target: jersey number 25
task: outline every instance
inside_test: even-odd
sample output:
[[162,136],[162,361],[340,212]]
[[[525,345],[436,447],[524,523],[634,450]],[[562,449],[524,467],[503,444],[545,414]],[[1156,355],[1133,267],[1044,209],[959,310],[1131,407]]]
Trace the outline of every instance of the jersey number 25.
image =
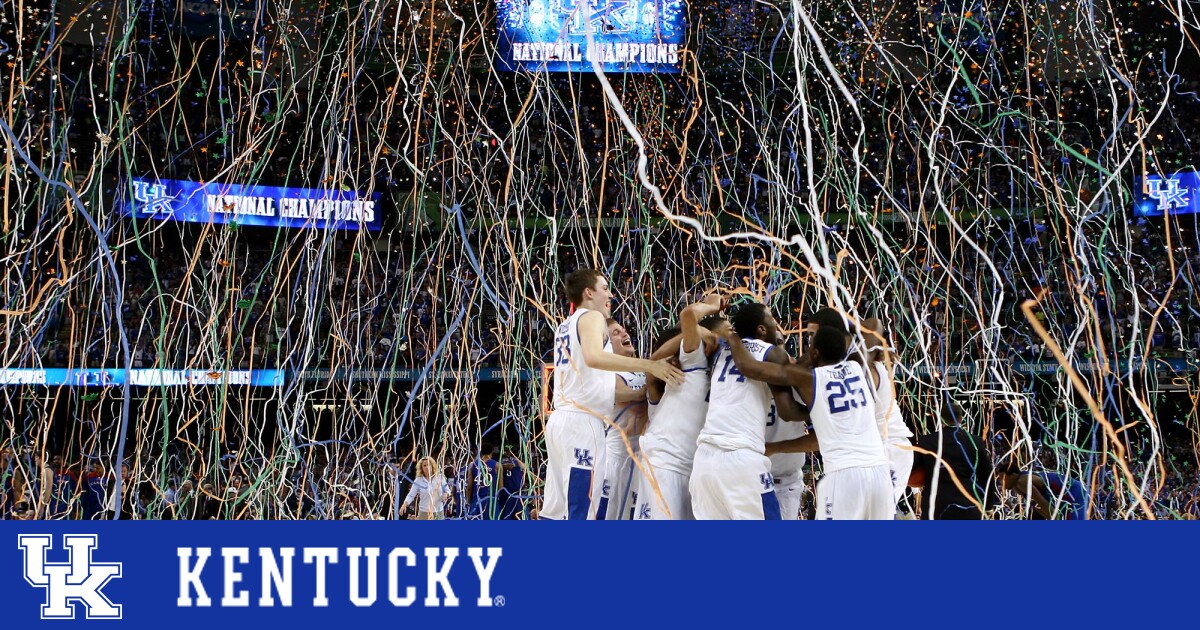
[[867,405],[867,398],[862,387],[862,379],[857,375],[841,381],[829,381],[826,383],[827,403],[831,414],[841,413],[853,408]]

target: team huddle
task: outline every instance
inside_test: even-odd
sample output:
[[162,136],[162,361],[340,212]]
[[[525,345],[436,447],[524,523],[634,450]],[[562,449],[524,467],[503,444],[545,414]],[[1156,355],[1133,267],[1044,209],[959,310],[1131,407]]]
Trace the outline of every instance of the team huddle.
[[542,519],[576,519],[798,519],[805,487],[803,470],[808,452],[821,452],[824,475],[816,486],[816,517],[843,520],[892,520],[913,466],[912,435],[900,414],[881,324],[874,319],[853,327],[835,309],[822,309],[805,320],[808,343],[803,356],[792,359],[782,346],[785,337],[769,308],[760,303],[744,303],[726,317],[721,298],[715,295],[682,309],[677,327],[659,336],[650,358],[637,358],[628,333],[611,315],[609,282],[600,271],[585,269],[569,274],[565,289],[575,311],[555,331],[553,409],[546,428],[548,459]]

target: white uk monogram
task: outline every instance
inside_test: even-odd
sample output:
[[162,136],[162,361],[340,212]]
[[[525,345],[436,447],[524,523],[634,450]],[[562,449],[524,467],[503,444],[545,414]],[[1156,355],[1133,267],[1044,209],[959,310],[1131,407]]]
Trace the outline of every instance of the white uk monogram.
[[41,610],[41,619],[75,619],[75,603],[84,605],[87,619],[122,619],[122,606],[113,603],[101,591],[111,579],[121,577],[123,563],[96,563],[92,561],[92,553],[97,547],[97,535],[65,534],[62,541],[70,556],[67,563],[51,563],[46,560],[47,553],[52,547],[52,537],[48,535],[18,535],[18,545],[23,550],[25,579],[31,586],[46,589],[46,601]]

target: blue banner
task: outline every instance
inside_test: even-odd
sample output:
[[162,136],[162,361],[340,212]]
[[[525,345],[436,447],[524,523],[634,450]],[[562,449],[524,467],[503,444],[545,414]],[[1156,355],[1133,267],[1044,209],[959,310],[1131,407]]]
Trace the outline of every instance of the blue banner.
[[[128,383],[133,386],[200,386],[245,385],[275,387],[284,385],[284,371],[270,370],[132,369],[129,373]],[[57,368],[37,369],[33,368],[0,368],[0,385],[35,385],[81,387],[110,387],[126,385],[126,371],[120,368],[67,369]]]
[[[494,628],[763,627],[798,624],[850,628],[1019,626],[1022,618],[1039,627],[1110,627],[1193,624],[1194,568],[1200,560],[1195,524],[1139,522],[879,522],[559,522],[50,522],[0,522],[0,580],[6,628],[54,627],[217,628],[462,628],[481,623]],[[1107,588],[1096,576],[1110,576],[1123,582],[1116,600],[1100,601],[1096,595]],[[1070,539],[1047,552],[1046,540]],[[891,540],[890,554],[877,542]]]
[[382,225],[378,192],[368,196],[351,191],[195,182],[183,180],[156,180],[129,178],[129,201],[119,204],[124,215],[136,218],[204,223],[235,223],[239,225],[256,226],[355,230],[359,229],[380,230]]
[[1194,171],[1187,171],[1168,176],[1152,175],[1135,179],[1134,190],[1136,215],[1146,217],[1160,217],[1166,214],[1189,214],[1200,213],[1200,174]]
[[[554,72],[592,72],[592,60],[598,61],[605,72],[664,73],[679,73],[679,58],[684,36],[685,0],[497,0],[499,31],[497,68],[512,71],[519,69]],[[587,35],[589,28],[593,36],[590,47]]]

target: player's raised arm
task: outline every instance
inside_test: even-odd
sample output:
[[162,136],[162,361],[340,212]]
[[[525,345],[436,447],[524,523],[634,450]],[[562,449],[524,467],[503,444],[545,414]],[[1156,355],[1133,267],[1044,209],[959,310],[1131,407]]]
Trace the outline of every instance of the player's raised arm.
[[689,353],[694,352],[704,340],[703,335],[705,331],[699,325],[699,321],[705,317],[719,312],[723,306],[721,296],[714,294],[705,297],[702,301],[690,305],[684,308],[680,316],[680,326],[682,337],[682,351]]
[[603,342],[606,326],[605,318],[600,312],[590,311],[582,316],[579,321],[580,344],[584,361],[591,368],[614,372],[626,371],[631,372],[649,372],[666,383],[677,385],[683,381],[683,372],[665,361],[656,361],[622,356],[604,351]]

